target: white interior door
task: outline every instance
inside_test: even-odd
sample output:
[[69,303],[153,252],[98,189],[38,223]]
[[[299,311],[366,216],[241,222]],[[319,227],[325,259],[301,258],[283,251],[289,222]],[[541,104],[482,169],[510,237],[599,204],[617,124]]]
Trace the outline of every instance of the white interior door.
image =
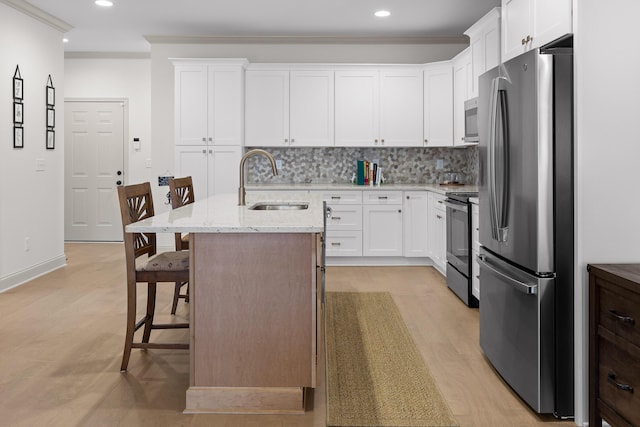
[[65,241],[122,241],[122,230],[116,186],[124,183],[124,103],[120,101],[65,101]]

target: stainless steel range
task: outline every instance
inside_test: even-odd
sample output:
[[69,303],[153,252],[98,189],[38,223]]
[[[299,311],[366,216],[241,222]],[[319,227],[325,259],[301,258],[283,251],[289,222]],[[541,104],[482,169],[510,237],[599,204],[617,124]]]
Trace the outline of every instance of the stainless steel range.
[[447,213],[446,218],[447,235],[446,240],[446,257],[447,261],[446,272],[447,285],[468,307],[478,307],[478,300],[472,293],[472,266],[471,257],[472,251],[471,234],[471,208],[469,198],[478,196],[478,192],[447,192],[445,203]]

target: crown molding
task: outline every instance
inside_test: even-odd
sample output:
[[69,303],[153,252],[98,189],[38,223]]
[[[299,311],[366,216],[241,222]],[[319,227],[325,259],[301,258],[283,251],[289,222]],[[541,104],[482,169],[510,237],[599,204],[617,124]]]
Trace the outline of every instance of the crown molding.
[[69,24],[23,0],[0,0],[0,2],[9,6],[39,21],[44,23],[57,30],[63,33],[70,31],[73,27]]
[[150,59],[152,55],[148,52],[111,52],[71,51],[64,53],[64,58],[67,59]]
[[388,37],[372,36],[262,36],[157,36],[145,35],[144,37],[150,44],[468,44],[469,40],[467,36],[392,36]]

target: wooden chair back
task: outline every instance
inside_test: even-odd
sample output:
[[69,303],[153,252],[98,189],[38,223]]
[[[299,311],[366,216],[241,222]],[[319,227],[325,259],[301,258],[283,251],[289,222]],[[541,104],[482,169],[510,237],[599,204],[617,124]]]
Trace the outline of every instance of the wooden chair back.
[[[169,180],[169,188],[171,203],[173,209],[189,204],[194,203],[195,199],[193,188],[192,178],[190,175],[182,178],[173,178]],[[175,233],[174,240],[175,238],[175,246],[176,250],[185,250],[189,248],[189,241],[187,236],[184,236],[180,233]]]
[[135,276],[135,259],[143,255],[152,256],[156,254],[156,237],[155,233],[129,233],[125,232],[125,227],[129,224],[154,216],[154,208],[150,183],[144,183],[118,187],[118,193],[122,223],[127,267],[127,273]]

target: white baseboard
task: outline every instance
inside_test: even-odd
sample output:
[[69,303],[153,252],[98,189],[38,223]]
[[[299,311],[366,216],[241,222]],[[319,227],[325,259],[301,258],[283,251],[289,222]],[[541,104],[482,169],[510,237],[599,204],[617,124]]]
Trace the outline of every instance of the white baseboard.
[[63,254],[56,257],[30,267],[26,269],[9,275],[4,277],[0,278],[0,293],[23,284],[47,273],[66,266],[66,256]]
[[326,266],[433,266],[431,259],[426,257],[422,258],[392,257],[360,257],[356,256],[352,257],[332,257],[326,256]]

